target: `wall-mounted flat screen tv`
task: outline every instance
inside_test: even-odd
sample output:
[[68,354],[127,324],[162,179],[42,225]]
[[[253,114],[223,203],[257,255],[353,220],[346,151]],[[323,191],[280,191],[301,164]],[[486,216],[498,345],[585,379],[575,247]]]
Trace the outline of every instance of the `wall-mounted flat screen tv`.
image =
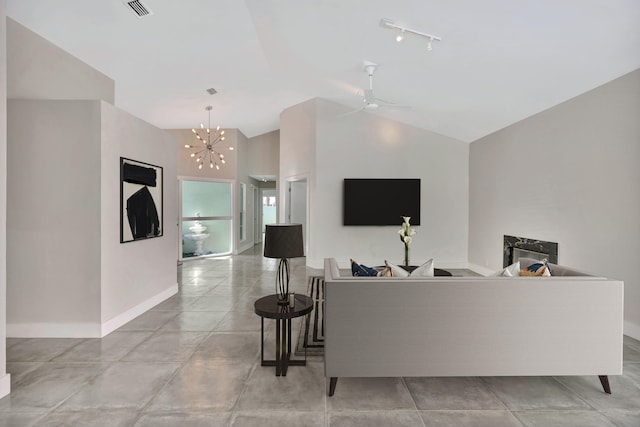
[[391,225],[401,225],[403,216],[410,216],[412,225],[420,225],[421,179],[344,179],[343,225],[374,225],[378,226]]

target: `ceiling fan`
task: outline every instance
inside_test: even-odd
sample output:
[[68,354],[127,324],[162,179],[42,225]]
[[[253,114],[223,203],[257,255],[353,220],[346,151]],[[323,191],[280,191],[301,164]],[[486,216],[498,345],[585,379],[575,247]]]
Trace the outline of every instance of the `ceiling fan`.
[[342,116],[347,115],[362,111],[376,111],[379,109],[393,109],[402,110],[411,109],[412,107],[405,105],[400,105],[393,102],[382,99],[375,96],[373,88],[373,77],[378,65],[365,59],[363,67],[369,78],[369,88],[364,90],[363,97],[364,106],[356,110],[347,113]]

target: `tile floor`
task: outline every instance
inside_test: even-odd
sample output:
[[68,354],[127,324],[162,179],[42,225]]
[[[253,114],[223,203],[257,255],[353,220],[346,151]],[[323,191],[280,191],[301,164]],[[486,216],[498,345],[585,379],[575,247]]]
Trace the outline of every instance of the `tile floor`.
[[[102,339],[7,339],[7,371],[11,373],[12,394],[0,400],[0,426],[359,426],[504,426],[585,427],[640,426],[640,342],[626,337],[624,347],[624,375],[610,378],[614,395],[604,394],[596,377],[448,378],[386,378],[340,379],[335,396],[327,399],[322,357],[309,358],[307,367],[291,367],[287,377],[275,377],[274,368],[260,367],[260,319],[253,312],[253,302],[260,296],[273,293],[276,261],[263,258],[258,248],[238,256],[186,262],[179,268],[179,293]],[[292,260],[292,282],[297,292],[305,292],[308,272],[302,259]],[[268,321],[265,350],[270,359],[275,350],[273,321]]]

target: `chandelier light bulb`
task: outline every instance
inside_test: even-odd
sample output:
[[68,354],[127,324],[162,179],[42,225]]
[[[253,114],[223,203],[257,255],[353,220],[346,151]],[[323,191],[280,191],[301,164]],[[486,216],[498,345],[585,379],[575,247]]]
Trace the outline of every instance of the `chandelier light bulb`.
[[220,168],[218,164],[217,165],[217,162],[215,166],[218,171]]
[[433,38],[429,38],[428,44],[427,45],[427,49],[428,51],[432,51],[432,44]]
[[226,164],[226,161],[223,159],[221,159],[221,163]]
[[405,30],[403,28],[398,35],[396,37],[396,41],[398,42],[402,42],[404,39],[404,34]]
[[202,165],[201,162],[198,166],[198,170],[199,168],[201,171],[202,167]]
[[230,145],[229,150],[233,151],[235,149],[233,148],[235,147],[231,146]]
[[191,153],[190,156],[191,158],[195,157],[195,153]]

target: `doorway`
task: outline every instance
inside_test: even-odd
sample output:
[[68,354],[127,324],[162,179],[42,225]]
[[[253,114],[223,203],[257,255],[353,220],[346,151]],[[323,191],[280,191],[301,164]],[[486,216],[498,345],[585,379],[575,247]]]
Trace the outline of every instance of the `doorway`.
[[273,224],[277,222],[276,193],[276,189],[262,189],[262,217],[261,232],[263,236],[265,232],[265,228],[266,224]]

